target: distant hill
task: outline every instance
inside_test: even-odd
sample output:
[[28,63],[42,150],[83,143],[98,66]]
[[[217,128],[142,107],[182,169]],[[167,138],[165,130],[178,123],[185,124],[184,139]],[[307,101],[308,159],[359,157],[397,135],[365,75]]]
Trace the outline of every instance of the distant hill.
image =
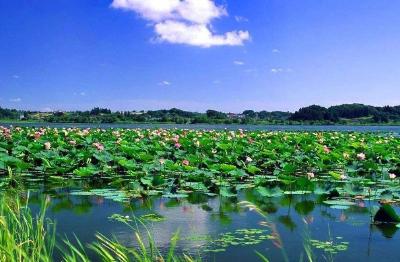
[[344,104],[342,105],[332,106],[328,108],[323,107],[316,105],[305,107],[300,109],[290,116],[289,120],[296,121],[328,121],[336,123],[338,122],[350,120],[356,120],[365,121],[373,123],[377,123],[400,122],[400,106],[392,106],[376,107],[368,105],[358,104]]

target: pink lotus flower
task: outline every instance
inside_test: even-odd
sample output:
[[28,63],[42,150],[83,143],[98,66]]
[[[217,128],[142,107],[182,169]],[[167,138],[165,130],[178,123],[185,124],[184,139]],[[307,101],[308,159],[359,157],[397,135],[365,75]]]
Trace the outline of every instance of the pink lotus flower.
[[159,159],[159,163],[162,165],[164,165],[166,161],[166,160],[162,158],[163,159]]
[[84,129],[81,133],[82,136],[85,136],[89,134],[90,133],[90,129]]
[[44,142],[44,146],[46,150],[50,150],[51,148],[51,143],[50,142],[46,142],[45,144]]
[[40,132],[35,132],[34,137],[35,140],[39,140],[42,135]]
[[391,179],[395,179],[397,176],[395,174],[391,173],[390,175],[389,173],[389,178]]
[[78,143],[74,140],[70,140],[72,141],[69,141],[69,144],[73,146],[74,146]]
[[93,143],[93,145],[97,150],[102,151],[104,150],[104,145],[103,145],[100,143]]
[[190,162],[187,160],[183,160],[182,163],[183,166],[189,166]]
[[310,179],[314,178],[315,176],[316,175],[312,172],[308,172],[310,173],[307,173],[307,178]]
[[362,160],[361,161],[366,159],[366,155],[364,153],[361,153],[357,154],[357,156],[358,160]]
[[179,143],[175,143],[175,146],[178,150],[181,146],[181,144]]
[[1,129],[3,134],[6,139],[11,139],[11,133],[10,129],[4,128],[2,127]]
[[323,149],[325,153],[330,153],[331,152],[331,148],[330,150],[325,144],[323,148]]

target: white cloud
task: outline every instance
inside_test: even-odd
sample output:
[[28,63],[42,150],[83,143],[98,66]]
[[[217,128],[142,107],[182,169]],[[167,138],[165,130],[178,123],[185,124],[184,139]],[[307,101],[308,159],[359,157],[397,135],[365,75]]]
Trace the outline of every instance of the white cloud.
[[225,8],[221,6],[216,6],[213,1],[209,0],[132,0],[114,0],[111,5],[114,8],[116,8],[135,11],[140,14],[143,18],[155,22],[159,22],[170,19],[179,20],[185,20],[194,23],[201,23],[208,24],[212,19],[227,15]]
[[211,32],[207,25],[203,24],[191,24],[191,25],[181,22],[173,21],[169,20],[162,23],[155,24],[155,30],[159,36],[159,40],[178,44],[185,44],[202,47],[221,46],[235,46],[242,45],[244,41],[249,39],[249,33],[244,31],[236,31],[228,32],[223,35],[216,35]]
[[11,102],[16,103],[18,103],[22,101],[22,99],[20,98],[12,98],[8,100]]
[[235,65],[241,66],[245,64],[243,61],[239,61],[237,60],[233,62]]
[[[202,24],[206,24],[210,23],[212,19],[218,18],[227,15],[227,12],[225,8],[221,6],[216,6],[213,1],[209,0],[185,0],[180,2],[180,4],[177,9],[180,17],[185,20],[195,23]],[[148,1],[150,0],[145,0]]]
[[277,67],[279,68],[272,68],[271,67],[270,72],[274,74],[283,73],[292,73],[293,71],[293,69],[289,68],[283,68]]
[[164,80],[160,82],[159,85],[166,86],[170,86],[171,84],[171,82]]
[[250,39],[249,31],[233,31],[222,34],[216,34],[211,31],[211,23],[213,19],[219,18],[228,15],[226,9],[222,6],[218,6],[211,0],[113,0],[111,6],[115,8],[134,11],[145,19],[155,23],[154,28],[157,35],[157,39],[161,42],[168,42],[176,44],[185,44],[202,47],[221,46],[225,45],[232,46],[243,45],[244,42]]
[[245,17],[239,16],[235,16],[235,20],[240,23],[241,22],[248,22],[249,20]]
[[21,77],[18,75],[13,75],[12,77],[15,79],[19,79]]
[[280,53],[280,50],[278,49],[274,49],[273,48],[272,53]]
[[139,13],[143,18],[154,21],[160,21],[173,15],[174,10],[179,6],[181,0],[114,0],[111,5],[113,8],[117,8],[122,9],[135,11]]

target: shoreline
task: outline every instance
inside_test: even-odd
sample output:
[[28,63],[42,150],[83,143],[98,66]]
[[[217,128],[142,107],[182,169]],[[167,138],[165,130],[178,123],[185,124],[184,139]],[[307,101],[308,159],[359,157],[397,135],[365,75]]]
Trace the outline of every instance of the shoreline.
[[194,126],[198,125],[211,126],[289,126],[307,126],[324,127],[329,126],[336,127],[334,126],[341,127],[400,127],[400,123],[388,123],[384,124],[378,123],[367,123],[363,124],[357,123],[342,123],[344,124],[336,123],[310,123],[306,122],[300,123],[270,123],[266,122],[254,123],[186,123],[164,122],[115,122],[111,123],[101,122],[56,122],[34,121],[23,121],[1,120],[0,118],[0,125],[20,125],[18,124],[27,125],[64,125],[62,124],[69,125],[166,125],[189,126]]

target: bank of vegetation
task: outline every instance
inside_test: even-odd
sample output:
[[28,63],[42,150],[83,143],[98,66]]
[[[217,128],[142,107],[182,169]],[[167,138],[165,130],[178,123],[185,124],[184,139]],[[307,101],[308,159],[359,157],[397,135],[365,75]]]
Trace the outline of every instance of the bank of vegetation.
[[143,111],[113,111],[103,108],[96,108],[86,111],[59,111],[49,112],[29,111],[10,109],[4,109],[0,107],[0,120],[12,122],[18,121],[31,122],[70,123],[165,123],[188,124],[283,124],[291,125],[296,124],[350,124],[357,125],[380,124],[400,124],[400,106],[391,106],[377,107],[360,104],[344,104],[327,108],[318,105],[314,105],[302,108],[293,113],[280,111],[262,111],[246,110],[240,113],[227,113],[209,109],[204,113],[186,111],[174,108],[167,110]]

